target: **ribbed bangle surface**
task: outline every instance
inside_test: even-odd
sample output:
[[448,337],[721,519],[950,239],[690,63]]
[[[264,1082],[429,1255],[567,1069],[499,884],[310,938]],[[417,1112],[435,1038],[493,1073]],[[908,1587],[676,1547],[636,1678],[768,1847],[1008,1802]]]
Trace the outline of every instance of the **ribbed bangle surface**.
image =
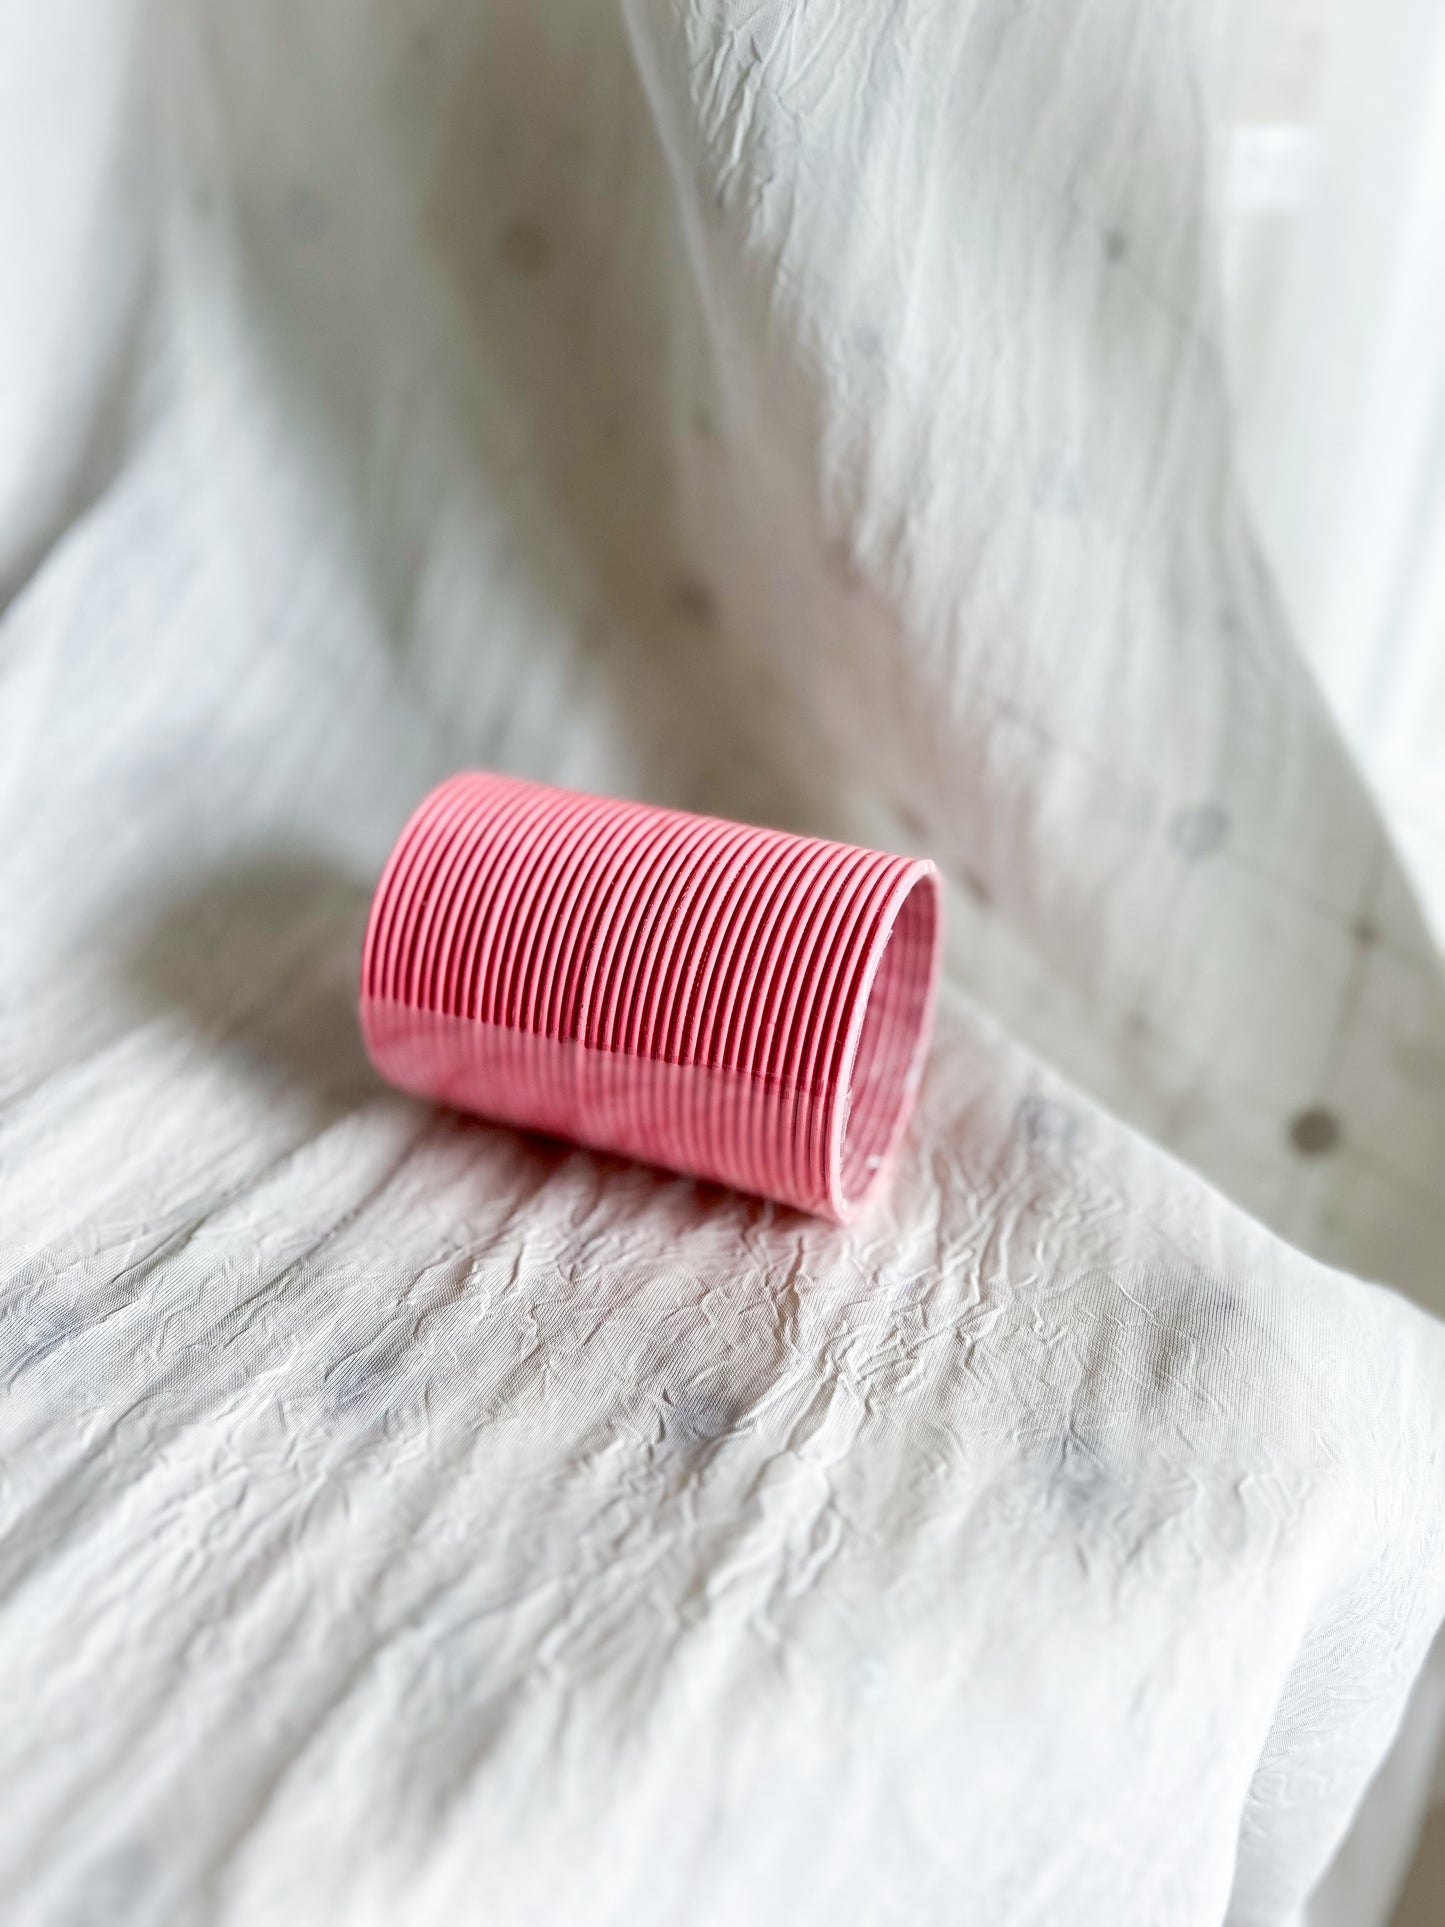
[[422,802],[401,834],[376,889],[364,948],[360,1012],[365,1043],[379,1071],[397,1085],[466,1110],[731,1185],[846,1222],[874,1188],[912,1108],[930,1025],[942,941],[938,875],[929,862],[479,772],[450,778]]

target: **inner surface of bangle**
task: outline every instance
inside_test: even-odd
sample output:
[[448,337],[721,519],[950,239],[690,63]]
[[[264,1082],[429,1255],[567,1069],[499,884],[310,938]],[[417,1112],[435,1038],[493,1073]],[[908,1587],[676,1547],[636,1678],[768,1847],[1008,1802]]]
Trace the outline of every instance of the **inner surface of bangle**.
[[841,1148],[841,1201],[850,1212],[860,1204],[880,1172],[907,1119],[920,1074],[934,968],[938,914],[937,882],[932,873],[919,876],[899,909],[870,990],[853,1066]]

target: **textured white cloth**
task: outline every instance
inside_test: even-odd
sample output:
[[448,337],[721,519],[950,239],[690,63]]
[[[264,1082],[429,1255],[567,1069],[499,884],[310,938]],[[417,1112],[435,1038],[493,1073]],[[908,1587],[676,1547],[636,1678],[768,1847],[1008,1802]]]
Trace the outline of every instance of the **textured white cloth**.
[[[1215,314],[1215,24],[1205,4],[594,5],[49,3],[9,8],[0,31],[0,584],[5,1273],[0,1292],[0,1878],[7,1920],[58,1922],[961,1923],[963,1927],[1282,1927],[1303,1913],[1391,1741],[1445,1608],[1445,1328],[1385,1284],[1445,1307],[1445,992],[1384,834],[1277,615],[1237,489]],[[369,881],[428,783],[470,763],[932,853],[949,877],[952,952],[938,1040],[892,1202],[854,1231],[441,1113],[380,1088],[360,1054],[351,1002]],[[1429,1701],[1385,1790],[1400,1844],[1429,1771]],[[1348,1874],[1352,1927],[1383,1917],[1395,1866]]]

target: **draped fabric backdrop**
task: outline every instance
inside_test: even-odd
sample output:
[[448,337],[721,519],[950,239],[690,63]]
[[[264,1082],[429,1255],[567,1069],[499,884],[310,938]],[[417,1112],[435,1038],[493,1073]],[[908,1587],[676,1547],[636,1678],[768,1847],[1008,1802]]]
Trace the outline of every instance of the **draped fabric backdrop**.
[[[0,928],[3,932],[0,1357],[0,1886],[33,1921],[885,1922],[1144,1927],[1384,1921],[1429,1782],[1440,1694],[1422,1669],[1445,1604],[1445,978],[1376,806],[1326,709],[1265,565],[1242,479],[1221,288],[1229,182],[1230,18],[1204,2],[567,3],[53,0],[0,15]],[[379,1086],[359,1050],[352,1001],[369,884],[417,796],[460,766],[484,766],[932,855],[946,874],[951,946],[938,1040],[891,1204],[851,1230],[419,1106]]]
[[1427,0],[1271,0],[1242,14],[1235,52],[1226,231],[1226,280],[1242,460],[1264,540],[1300,637],[1378,793],[1440,937],[1445,931],[1445,351],[1445,11]]

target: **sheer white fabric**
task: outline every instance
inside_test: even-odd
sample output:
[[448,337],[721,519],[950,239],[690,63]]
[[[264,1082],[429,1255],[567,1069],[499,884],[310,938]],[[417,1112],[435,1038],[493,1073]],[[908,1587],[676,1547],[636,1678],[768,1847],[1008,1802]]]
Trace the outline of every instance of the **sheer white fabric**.
[[1245,470],[1264,539],[1303,646],[1377,792],[1437,933],[1445,932],[1445,351],[1445,13],[1431,0],[1271,0],[1240,12],[1227,248],[1232,296],[1230,332]]
[[[0,398],[5,1109],[0,1204],[11,1252],[0,1301],[0,1879],[19,1919],[583,1922],[1289,1923],[1303,1914],[1390,1744],[1444,1611],[1445,990],[1382,826],[1280,618],[1241,497],[1220,346],[1218,50],[1206,6],[926,6],[341,4],[87,8],[61,1],[8,14],[0,79],[0,334],[13,375]],[[406,811],[432,780],[472,763],[932,854],[949,876],[951,949],[941,1030],[892,1203],[853,1231],[430,1110],[379,1087],[358,1047],[352,998],[368,887]],[[1409,1823],[1349,1876],[1356,1924],[1385,1917]],[[1435,1714],[1421,1696],[1386,1813],[1422,1798]]]

